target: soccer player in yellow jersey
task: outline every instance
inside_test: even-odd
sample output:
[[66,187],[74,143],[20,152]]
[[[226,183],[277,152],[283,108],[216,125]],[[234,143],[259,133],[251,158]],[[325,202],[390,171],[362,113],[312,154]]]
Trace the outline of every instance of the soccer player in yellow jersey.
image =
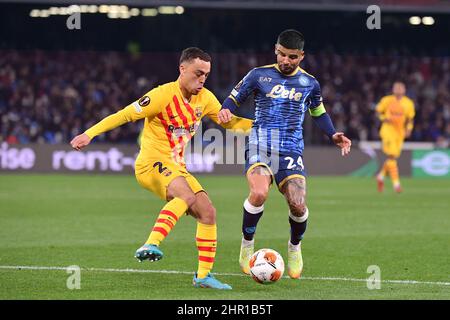
[[72,140],[71,144],[74,149],[79,150],[89,144],[94,137],[128,122],[145,119],[140,151],[135,163],[135,172],[137,180],[141,186],[157,195],[167,202],[160,212],[149,237],[145,244],[136,251],[135,257],[139,260],[157,261],[164,256],[159,246],[180,218],[186,213],[197,219],[196,243],[198,250],[198,269],[194,276],[193,283],[195,287],[203,287],[219,289],[232,289],[227,285],[214,278],[210,272],[213,267],[217,242],[216,211],[203,187],[186,169],[184,158],[184,150],[187,143],[196,132],[202,117],[207,116],[217,123],[228,129],[250,130],[253,121],[235,116],[232,121],[224,124],[217,118],[222,105],[213,94],[203,86],[211,69],[211,57],[199,48],[186,48],[180,56],[179,77],[176,81],[156,87],[137,100],[116,113],[105,118]]
[[380,135],[382,142],[382,151],[387,157],[377,177],[378,192],[382,192],[384,187],[384,176],[390,175],[395,192],[400,193],[402,190],[399,176],[397,160],[400,156],[404,139],[410,136],[413,128],[413,120],[415,115],[414,104],[412,100],[405,96],[406,89],[404,82],[394,82],[392,90],[393,94],[383,97],[375,109],[382,124],[380,130]]

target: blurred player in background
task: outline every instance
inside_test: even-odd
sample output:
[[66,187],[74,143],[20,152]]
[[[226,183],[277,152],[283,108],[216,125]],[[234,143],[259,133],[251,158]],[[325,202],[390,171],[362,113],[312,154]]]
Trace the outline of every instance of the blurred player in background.
[[404,82],[394,82],[392,89],[392,95],[388,95],[382,98],[376,108],[376,111],[381,122],[380,135],[382,142],[382,150],[387,158],[377,176],[377,181],[378,191],[382,192],[384,188],[384,176],[390,176],[395,192],[400,193],[402,190],[400,182],[397,160],[401,153],[404,139],[410,137],[413,127],[413,121],[415,114],[414,102],[409,98],[405,96],[406,89]]
[[258,222],[262,215],[271,184],[275,181],[279,190],[286,198],[289,208],[290,238],[288,245],[288,273],[291,278],[300,278],[303,268],[303,263],[300,244],[305,232],[309,213],[306,203],[306,174],[303,162],[303,152],[304,146],[302,125],[307,110],[318,126],[341,150],[342,156],[350,153],[351,141],[341,132],[336,132],[331,120],[323,105],[320,86],[315,77],[298,67],[304,56],[304,36],[296,30],[285,30],[279,35],[275,48],[277,62],[275,64],[254,68],[241,80],[224,102],[218,118],[224,122],[230,121],[236,108],[244,102],[250,94],[254,94],[255,106],[255,118],[246,151],[246,172],[250,193],[243,206],[242,240],[239,261],[243,273],[250,273],[249,260],[254,251],[254,236]]
[[[210,72],[211,59],[208,54],[197,48],[187,48],[181,53],[179,70],[180,74],[178,80],[154,88],[139,99],[118,112],[107,117],[72,140],[71,144],[74,149],[79,150],[89,144],[94,137],[131,121],[145,119],[140,146],[140,151],[135,164],[135,174],[140,185],[168,202],[161,210],[149,237],[145,244],[136,251],[135,256],[139,261],[147,260],[152,261],[160,260],[164,255],[159,246],[182,216],[186,213],[197,219],[196,243],[198,250],[198,269],[194,276],[193,283],[195,287],[203,287],[219,289],[232,289],[229,285],[222,283],[213,277],[211,273],[216,253],[217,236],[216,211],[203,187],[186,169],[184,158],[185,147],[196,131],[202,118],[207,116],[220,125],[218,114],[222,105],[209,90],[203,87]],[[221,125],[225,128],[251,130],[252,120],[235,117],[230,122]]]

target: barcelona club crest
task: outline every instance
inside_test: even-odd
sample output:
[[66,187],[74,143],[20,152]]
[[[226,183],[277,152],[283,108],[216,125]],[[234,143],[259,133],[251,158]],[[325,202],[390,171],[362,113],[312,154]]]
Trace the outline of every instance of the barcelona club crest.
[[195,114],[197,118],[200,118],[202,114],[202,108],[200,107],[196,107],[195,110]]

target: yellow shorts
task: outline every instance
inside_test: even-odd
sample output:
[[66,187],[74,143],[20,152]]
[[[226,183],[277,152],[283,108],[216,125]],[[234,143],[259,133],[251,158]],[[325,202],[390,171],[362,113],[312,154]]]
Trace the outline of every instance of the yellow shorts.
[[184,167],[175,163],[170,159],[163,158],[159,159],[155,158],[144,163],[138,161],[135,166],[135,174],[137,180],[141,186],[159,196],[162,200],[167,200],[167,189],[172,180],[177,177],[184,177],[194,193],[197,193],[204,190],[201,185],[194,176],[189,173]]
[[402,149],[404,139],[400,136],[387,136],[383,137],[382,135],[382,150],[386,155],[391,156],[397,158],[400,156]]

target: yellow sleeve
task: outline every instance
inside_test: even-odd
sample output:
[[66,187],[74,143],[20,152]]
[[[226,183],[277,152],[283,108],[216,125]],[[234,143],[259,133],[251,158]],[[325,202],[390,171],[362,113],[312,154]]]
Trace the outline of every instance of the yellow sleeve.
[[381,121],[384,121],[386,116],[385,113],[387,108],[388,102],[388,101],[387,97],[383,97],[380,101],[376,107],[376,111],[378,116]]
[[409,104],[408,103],[409,108],[408,106],[407,120],[406,129],[410,131],[413,129],[414,125],[414,120],[413,122],[415,115],[415,109],[413,101],[411,100]]
[[232,120],[227,123],[219,123],[218,114],[221,109],[221,104],[214,95],[215,94],[210,93],[209,95],[208,102],[206,108],[205,113],[210,119],[224,128],[234,131],[244,131],[244,133],[249,133],[252,127],[253,121],[249,119],[236,116],[233,116]]
[[119,111],[108,116],[84,132],[91,138],[91,139],[103,133],[111,130],[128,122],[133,122],[147,117],[151,119],[161,112],[164,107],[167,103],[167,95],[163,93],[164,89],[160,86],[153,89],[140,98]]

